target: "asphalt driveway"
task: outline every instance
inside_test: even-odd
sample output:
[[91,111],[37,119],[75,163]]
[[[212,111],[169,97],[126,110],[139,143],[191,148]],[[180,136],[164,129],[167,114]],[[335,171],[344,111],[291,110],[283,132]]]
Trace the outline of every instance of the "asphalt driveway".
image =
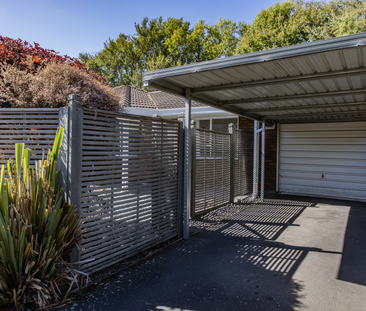
[[96,286],[74,301],[58,310],[92,310],[125,311],[162,310],[166,311],[191,310],[200,311],[223,310],[366,310],[366,203],[290,196],[277,196],[260,203],[247,203],[231,205],[210,213],[192,222],[192,231],[199,231],[187,240],[182,240],[141,263]]

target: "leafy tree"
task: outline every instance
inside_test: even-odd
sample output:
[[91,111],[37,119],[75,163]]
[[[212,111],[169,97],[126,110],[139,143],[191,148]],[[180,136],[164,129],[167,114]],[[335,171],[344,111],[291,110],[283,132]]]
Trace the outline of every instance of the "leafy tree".
[[202,20],[192,27],[189,22],[175,18],[169,18],[164,21],[162,17],[155,19],[144,18],[141,23],[135,23],[136,34],[132,36],[121,35],[115,40],[108,39],[103,50],[94,55],[86,54],[80,54],[79,59],[86,63],[87,67],[105,76],[112,86],[127,84],[142,87],[141,77],[144,71],[153,70],[235,55],[280,47],[366,31],[366,1],[358,0],[309,1],[291,0],[276,4],[258,13],[252,24],[236,23],[227,19],[220,19],[217,24],[207,24]]
[[136,34],[132,37],[122,34],[115,40],[109,39],[105,44],[103,50],[94,55],[83,53],[79,54],[79,59],[87,64],[88,68],[102,74],[110,81],[112,86],[116,86],[126,84],[131,84],[138,87],[142,87],[141,75],[145,71],[166,68],[178,65],[217,58],[219,57],[233,55],[239,38],[237,25],[229,20],[220,19],[217,25],[208,25],[201,21],[191,29],[190,23],[176,18],[169,18],[165,21],[160,16],[159,18],[150,20],[146,18],[139,24],[135,24]]
[[161,55],[166,55],[164,44],[164,40],[166,37],[164,33],[164,27],[162,17],[156,19],[148,20],[148,18],[144,18],[140,25],[135,23],[135,27],[137,34],[133,39],[134,43],[136,52],[139,57],[140,65],[152,59],[156,56]]
[[204,61],[234,55],[237,44],[239,40],[239,25],[228,19],[219,19],[218,24],[206,24],[202,19],[194,27],[188,40],[188,47],[190,52],[193,57],[191,57],[191,62]]
[[[165,22],[163,24],[163,44],[162,55],[166,58],[170,59],[170,64],[184,63],[188,63],[192,62],[191,55],[188,45],[188,38],[191,33],[190,24],[189,22],[184,22],[182,18],[180,19],[170,18]],[[152,59],[156,59],[156,55],[152,58]],[[160,57],[160,62],[162,59]]]
[[133,41],[130,37],[123,34],[120,34],[116,40],[109,39],[104,45],[104,49],[96,55],[84,54],[79,55],[79,59],[84,59],[89,69],[97,72],[105,76],[108,81],[110,81],[112,86],[119,85],[123,83],[129,83],[131,77],[138,66],[138,61],[134,47]]
[[269,8],[260,12],[257,16],[252,24],[242,24],[240,30],[241,36],[236,53],[246,53],[302,43],[362,32],[366,30],[366,2],[359,0],[337,0],[328,2],[322,1],[311,1],[305,2],[300,0],[298,1],[289,1],[281,3],[277,3]]
[[162,55],[160,55],[147,62],[146,63],[144,69],[140,69],[135,71],[130,79],[130,83],[129,84],[144,90],[151,90],[148,88],[143,86],[142,75],[143,71],[152,71],[160,69],[168,68],[178,66],[183,64],[179,61],[176,62],[170,58]]
[[320,2],[324,5],[321,6],[315,2],[308,3],[308,6],[312,7],[313,13],[317,14],[314,20],[318,23],[313,27],[312,36],[313,40],[325,39],[328,38],[353,34],[366,31],[366,2],[361,0],[336,0],[328,3]]
[[238,46],[237,53],[246,53],[264,50],[301,43],[309,39],[304,29],[308,24],[308,20],[303,18],[304,12],[299,13],[302,8],[302,3],[295,3],[292,1],[287,1],[289,2],[277,3],[266,10],[262,10],[256,17],[252,24],[241,24],[241,33],[242,35]]

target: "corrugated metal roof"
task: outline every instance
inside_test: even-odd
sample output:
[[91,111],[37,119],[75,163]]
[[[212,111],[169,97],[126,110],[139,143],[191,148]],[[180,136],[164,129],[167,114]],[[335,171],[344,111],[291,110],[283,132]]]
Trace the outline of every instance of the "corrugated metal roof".
[[191,89],[192,99],[205,103],[211,106],[239,114],[254,119],[261,120],[265,118],[267,122],[291,123],[306,122],[356,120],[366,120],[366,33],[346,36],[265,51],[247,54],[144,73],[143,80],[148,82],[152,87],[179,95],[184,96],[187,88]]

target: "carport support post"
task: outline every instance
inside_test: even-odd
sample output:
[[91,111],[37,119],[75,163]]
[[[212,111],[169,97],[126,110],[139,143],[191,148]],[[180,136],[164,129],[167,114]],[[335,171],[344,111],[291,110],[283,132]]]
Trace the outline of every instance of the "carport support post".
[[259,122],[258,121],[254,121],[254,137],[253,156],[253,191],[252,198],[255,199],[258,197],[258,176],[259,170],[258,172],[259,164],[259,147],[258,126]]
[[184,138],[184,128],[185,120],[184,122],[185,117],[183,112],[178,114],[178,121],[180,121],[179,136],[179,144],[178,177],[178,192],[177,221],[178,225],[177,227],[178,237],[181,238],[183,237],[183,210],[184,182],[184,147],[185,143]]
[[235,125],[231,122],[228,127],[229,132],[230,136],[230,203],[234,203],[235,191],[235,156],[236,150],[235,137],[236,133],[235,132]]
[[261,192],[260,197],[262,203],[264,200],[264,194],[265,176],[265,123],[263,119],[262,121],[262,130],[261,135],[262,133],[261,146]]
[[189,236],[189,221],[191,205],[191,169],[192,171],[191,163],[192,165],[191,156],[191,90],[187,87],[185,97],[185,123],[184,130],[185,136],[185,140],[184,171],[184,186],[183,209],[183,238],[188,240]]
[[195,172],[196,168],[196,124],[194,120],[191,120],[191,132],[190,136],[191,144],[191,195],[190,218],[193,219],[195,218],[195,194],[196,180],[195,176],[196,176]]
[[264,193],[265,171],[265,122],[263,119],[261,123],[261,128],[259,128],[259,121],[254,121],[254,132],[253,165],[253,194],[252,198],[255,199],[258,197],[259,171],[259,134],[262,133],[261,146],[261,187],[260,198],[262,203],[264,200]]

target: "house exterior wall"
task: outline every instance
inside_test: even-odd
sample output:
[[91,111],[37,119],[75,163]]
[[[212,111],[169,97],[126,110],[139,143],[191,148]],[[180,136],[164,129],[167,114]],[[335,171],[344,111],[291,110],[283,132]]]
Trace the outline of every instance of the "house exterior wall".
[[[274,129],[270,129],[266,130],[265,139],[266,139],[265,146],[265,191],[272,192],[276,192],[276,165],[277,143],[277,127]],[[239,129],[243,130],[249,133],[253,136],[254,128],[254,121],[243,117],[239,117]],[[252,174],[252,170],[247,173]],[[253,144],[253,142],[250,143]]]

